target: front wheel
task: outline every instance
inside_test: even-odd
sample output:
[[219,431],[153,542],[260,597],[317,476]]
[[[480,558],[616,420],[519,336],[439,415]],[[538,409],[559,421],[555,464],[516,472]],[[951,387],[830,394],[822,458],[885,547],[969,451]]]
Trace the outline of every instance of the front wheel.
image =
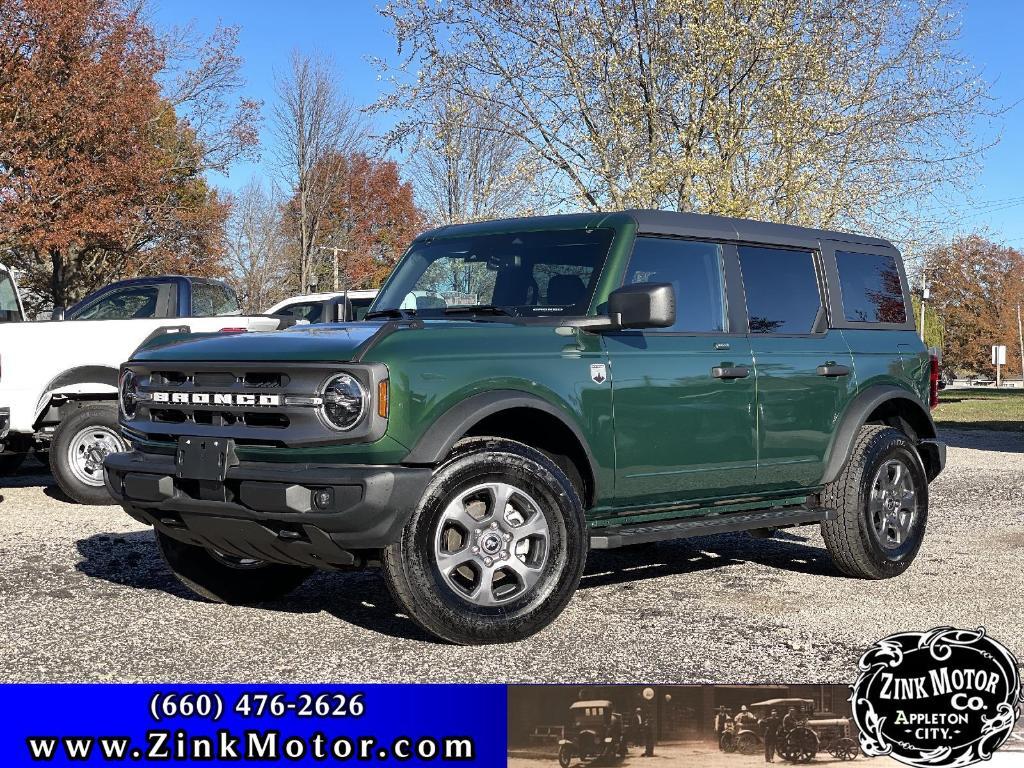
[[469,438],[458,443],[447,461],[437,470],[420,503],[397,541],[383,551],[384,574],[394,597],[412,619],[430,633],[456,644],[481,644],[517,641],[532,635],[552,622],[563,610],[578,585],[585,563],[589,542],[581,500],[566,474],[541,452],[519,442],[498,438]]
[[741,754],[748,755],[756,754],[761,749],[760,741],[754,733],[749,731],[739,733],[736,739],[736,748]]
[[848,576],[871,579],[890,578],[903,573],[913,561],[922,544],[928,518],[928,487],[926,474],[915,447],[904,433],[887,426],[865,425],[859,432],[851,456],[837,479],[823,489],[822,505],[837,512],[836,518],[821,523],[825,543],[838,569]]
[[208,550],[201,547],[184,543],[157,531],[156,535],[158,547],[166,563],[177,578],[194,592],[214,602],[243,605],[274,601],[282,598],[302,584],[310,574],[311,570],[301,567],[260,561]]
[[72,415],[61,421],[54,435],[49,454],[51,470],[58,484],[67,496],[79,503],[97,505],[114,503],[105,488],[103,462],[107,455],[128,450],[127,444],[120,432],[116,403],[97,402],[80,406]]
[[572,762],[573,752],[570,745],[562,745],[559,750],[558,757],[560,768],[569,768]]

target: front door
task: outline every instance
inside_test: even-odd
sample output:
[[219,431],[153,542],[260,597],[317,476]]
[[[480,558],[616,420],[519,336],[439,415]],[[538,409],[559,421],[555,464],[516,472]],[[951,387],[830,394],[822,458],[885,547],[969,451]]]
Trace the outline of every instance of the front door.
[[826,455],[839,418],[856,387],[852,357],[841,331],[829,329],[823,301],[824,291],[815,254],[808,250],[747,246],[738,247],[748,312],[751,345],[757,376],[758,464],[756,486],[761,491],[799,490],[817,485],[823,474]]
[[755,474],[755,379],[749,343],[744,328],[733,334],[727,304],[723,260],[727,246],[711,242],[639,236],[625,276],[625,283],[672,283],[676,290],[677,318],[674,327],[603,334],[611,369],[615,431],[617,501],[624,506],[664,504],[747,494]]

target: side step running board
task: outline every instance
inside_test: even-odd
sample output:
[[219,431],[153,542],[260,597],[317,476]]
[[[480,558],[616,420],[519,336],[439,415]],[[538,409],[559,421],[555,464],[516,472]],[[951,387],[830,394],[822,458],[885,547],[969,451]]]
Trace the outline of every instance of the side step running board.
[[612,526],[593,529],[590,540],[591,549],[610,549],[631,545],[748,530],[787,527],[815,523],[836,518],[836,511],[824,508],[799,506],[774,509],[764,511],[727,513],[681,520],[663,521],[622,526]]

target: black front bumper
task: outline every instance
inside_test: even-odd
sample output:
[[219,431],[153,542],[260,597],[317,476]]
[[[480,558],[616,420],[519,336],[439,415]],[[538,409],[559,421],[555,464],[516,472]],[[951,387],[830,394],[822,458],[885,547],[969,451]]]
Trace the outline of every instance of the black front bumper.
[[387,465],[321,465],[243,462],[229,469],[225,482],[178,479],[174,457],[136,452],[110,454],[105,461],[107,489],[133,518],[181,541],[241,557],[324,568],[351,565],[359,561],[361,551],[379,549],[395,541],[422,497],[433,472],[428,468]]

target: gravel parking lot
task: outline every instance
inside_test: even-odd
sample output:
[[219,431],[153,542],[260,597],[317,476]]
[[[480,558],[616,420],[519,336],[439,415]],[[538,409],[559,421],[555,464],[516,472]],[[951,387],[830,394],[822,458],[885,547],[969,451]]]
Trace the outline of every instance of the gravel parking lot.
[[860,650],[881,636],[902,629],[924,629],[943,624],[985,628],[1020,654],[1024,654],[1024,613],[1019,610],[1024,583],[1024,434],[1007,432],[949,431],[949,468],[932,487],[932,511],[926,544],[913,569],[897,581],[867,582],[842,578],[833,570],[816,528],[800,528],[765,541],[738,534],[593,554],[580,591],[555,625],[525,642],[503,647],[459,648],[431,641],[399,614],[377,573],[317,574],[286,601],[255,609],[205,603],[180,586],[163,566],[150,533],[115,507],[84,507],[66,503],[41,466],[28,466],[0,492],[0,678],[4,681],[216,681],[723,682],[850,682]]

